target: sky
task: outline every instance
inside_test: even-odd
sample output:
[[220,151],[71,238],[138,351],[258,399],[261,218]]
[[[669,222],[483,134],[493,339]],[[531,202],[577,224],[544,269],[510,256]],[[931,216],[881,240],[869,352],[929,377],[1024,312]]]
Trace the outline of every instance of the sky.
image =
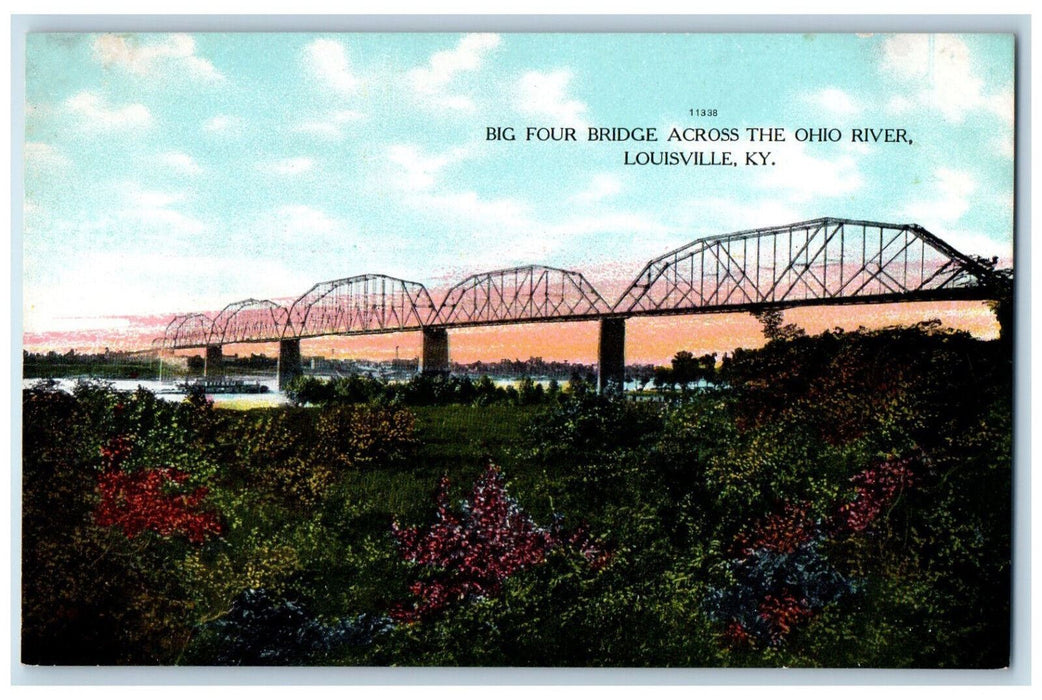
[[[700,34],[64,34],[29,34],[26,61],[23,230],[23,326],[26,349],[144,345],[177,313],[216,311],[245,298],[292,300],[318,282],[366,273],[386,274],[426,284],[437,301],[449,285],[479,271],[541,263],[582,272],[611,303],[648,260],[703,236],[829,216],[921,225],[967,254],[1013,259],[1013,40],[1011,35]],[[535,343],[526,328],[460,333],[453,360],[535,356],[588,359],[596,354],[596,329],[569,323]],[[658,361],[681,339],[706,351],[756,337],[756,324],[690,318],[634,324],[631,339],[657,340],[656,350],[627,350],[628,356]],[[628,165],[636,152],[733,150],[741,162],[737,167]],[[943,305],[925,311],[984,335],[995,333],[983,307]],[[658,142],[590,142],[588,128],[655,128]],[[739,142],[667,142],[672,128],[736,130]],[[872,325],[846,309],[801,312],[809,325]],[[904,128],[907,138],[894,143],[852,142],[852,129]],[[573,127],[575,142],[525,141],[526,127]],[[785,141],[749,143],[746,128],[784,128]],[[821,128],[837,130],[836,142],[796,140]],[[770,152],[770,166],[745,166],[744,152]],[[489,127],[512,127],[517,140],[489,140]],[[878,309],[866,321],[892,321],[899,311]],[[411,349],[420,341],[403,337],[380,342]],[[327,355],[341,345],[314,341]]]

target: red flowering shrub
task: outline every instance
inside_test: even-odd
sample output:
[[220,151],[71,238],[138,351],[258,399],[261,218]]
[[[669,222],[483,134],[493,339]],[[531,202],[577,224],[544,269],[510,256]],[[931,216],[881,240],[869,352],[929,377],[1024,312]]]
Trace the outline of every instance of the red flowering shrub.
[[555,528],[551,530],[538,527],[508,494],[499,468],[491,464],[474,484],[471,492],[458,513],[451,510],[448,492],[449,480],[442,477],[435,495],[437,513],[435,522],[427,528],[403,528],[392,522],[392,532],[406,561],[432,568],[431,577],[411,584],[410,592],[419,599],[411,605],[400,605],[390,613],[393,617],[404,622],[431,616],[455,602],[498,595],[504,580],[525,567],[543,563],[548,552],[556,546],[568,545],[578,550],[593,566],[602,566],[610,556],[594,544],[582,528],[568,535]]
[[754,643],[754,639],[746,629],[739,621],[732,619],[726,623],[724,630],[721,635],[722,639],[729,647],[734,648],[745,646],[750,646]]
[[798,599],[791,593],[787,592],[776,596],[771,594],[766,595],[759,607],[759,615],[767,624],[770,631],[769,640],[771,644],[778,644],[785,638],[800,621],[812,617],[814,613],[806,599]]
[[786,503],[783,508],[783,512],[779,514],[772,514],[757,522],[751,533],[741,532],[735,537],[735,550],[743,556],[749,556],[758,550],[780,553],[792,553],[802,544],[811,540],[816,534],[816,525],[808,513],[808,503]]
[[134,538],[148,529],[165,537],[177,534],[186,536],[193,543],[202,543],[207,535],[219,535],[222,527],[216,515],[199,509],[207,493],[206,487],[199,487],[187,494],[177,489],[187,480],[188,475],[175,469],[161,468],[126,473],[120,467],[131,451],[131,441],[123,435],[109,441],[101,450],[105,470],[98,475],[97,487],[101,498],[94,511],[94,518],[96,525],[121,527],[127,538]]

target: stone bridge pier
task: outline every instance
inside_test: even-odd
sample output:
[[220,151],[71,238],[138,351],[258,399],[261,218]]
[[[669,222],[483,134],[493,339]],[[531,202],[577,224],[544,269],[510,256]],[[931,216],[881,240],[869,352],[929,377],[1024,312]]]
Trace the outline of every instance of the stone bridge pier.
[[279,340],[279,352],[277,370],[279,391],[284,391],[294,379],[302,374],[302,364],[299,338],[292,338]]
[[204,372],[203,370],[204,377],[215,377],[223,375],[223,354],[221,345],[207,345],[205,351]]
[[423,335],[421,369],[422,374],[441,374],[449,372],[449,347],[448,334],[446,328],[423,328]]
[[625,380],[625,317],[609,317],[601,319],[598,349],[598,393],[604,393],[614,386],[621,390]]

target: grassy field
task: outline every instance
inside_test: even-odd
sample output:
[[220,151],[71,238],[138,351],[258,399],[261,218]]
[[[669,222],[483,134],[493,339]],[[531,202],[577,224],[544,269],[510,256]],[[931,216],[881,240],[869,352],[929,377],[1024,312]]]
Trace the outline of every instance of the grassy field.
[[452,405],[448,406],[418,407],[411,409],[416,419],[417,448],[413,462],[408,469],[377,469],[347,472],[344,476],[343,489],[365,504],[370,513],[398,517],[405,521],[419,521],[429,519],[432,513],[431,495],[440,478],[445,475],[452,481],[454,491],[461,495],[490,461],[502,467],[520,494],[537,492],[538,487],[535,483],[537,476],[529,473],[519,455],[519,445],[525,425],[539,409],[504,405],[483,407]]

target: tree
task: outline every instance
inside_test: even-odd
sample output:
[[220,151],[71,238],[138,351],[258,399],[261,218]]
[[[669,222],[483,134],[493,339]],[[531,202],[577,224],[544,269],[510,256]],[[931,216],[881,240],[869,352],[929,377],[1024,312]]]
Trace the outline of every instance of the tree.
[[783,317],[783,310],[776,308],[770,308],[752,313],[762,325],[762,333],[768,341],[786,341],[805,336],[805,331],[795,324],[788,324],[782,325]]
[[684,387],[702,381],[708,381],[712,379],[715,373],[716,357],[715,353],[695,357],[690,351],[678,351],[672,361],[672,381]]
[[660,389],[667,388],[674,388],[677,382],[672,367],[659,366],[654,368],[653,381],[655,387]]
[[1000,328],[999,339],[1005,346],[1011,346],[1013,338],[1014,298],[1013,277],[1012,269],[994,270],[997,263],[997,258],[986,259],[978,257],[974,259],[987,273],[979,280],[982,284],[991,294],[987,304],[995,316]]

